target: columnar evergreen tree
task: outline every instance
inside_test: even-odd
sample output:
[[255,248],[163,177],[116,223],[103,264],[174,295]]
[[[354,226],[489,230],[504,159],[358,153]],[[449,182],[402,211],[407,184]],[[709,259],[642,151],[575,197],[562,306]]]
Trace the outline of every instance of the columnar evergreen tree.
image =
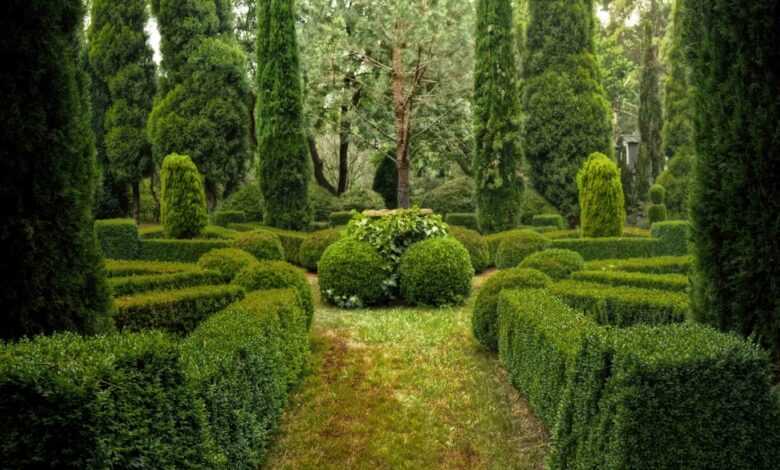
[[519,224],[522,192],[522,179],[517,175],[522,157],[519,142],[519,106],[517,93],[515,51],[511,0],[478,0],[477,5],[474,106],[475,110],[475,134],[476,148],[474,164],[476,187],[477,214],[480,227],[484,232],[497,232],[515,228]]
[[525,64],[525,111],[527,115],[525,134],[525,153],[530,163],[532,183],[538,191],[572,221],[576,221],[579,210],[575,177],[582,164],[592,152],[600,152],[612,157],[614,153],[609,103],[600,82],[600,72],[594,56],[594,32],[595,18],[592,0],[529,0],[530,19],[527,41],[528,58]]
[[151,146],[146,135],[146,122],[151,109],[156,86],[153,53],[149,46],[145,27],[148,20],[146,9],[146,0],[125,0],[118,2],[111,0],[92,0],[91,19],[89,34],[89,49],[90,63],[99,79],[108,86],[109,100],[104,123],[104,148],[109,174],[114,184],[125,185],[129,184],[132,189],[135,220],[140,220],[140,182],[151,166]]
[[308,186],[311,175],[310,163],[303,125],[303,111],[299,56],[295,25],[295,14],[293,0],[267,0],[258,5],[257,64],[257,126],[260,182],[265,202],[265,222],[269,225],[282,228],[301,229],[308,226],[312,217],[308,201]]
[[664,49],[665,62],[668,66],[668,73],[664,82],[663,121],[662,137],[663,145],[663,154],[668,158],[677,157],[680,153],[689,154],[693,151],[693,113],[689,87],[689,68],[685,54],[685,29],[683,23],[683,9],[685,5],[685,0],[675,0],[672,12],[672,21],[665,40]]
[[654,41],[654,15],[657,15],[657,6],[654,0],[651,8],[644,18],[643,56],[642,60],[640,86],[640,103],[638,120],[641,139],[639,161],[639,172],[638,191],[641,198],[646,201],[652,181],[656,179],[664,169],[665,157],[662,152],[661,132],[662,128],[662,107],[659,87],[660,69],[657,53],[657,47]]
[[600,153],[591,154],[577,175],[577,182],[581,212],[581,231],[583,237],[618,237],[622,235],[626,217],[623,188],[621,182],[619,169],[615,163],[605,155]]
[[165,158],[161,171],[161,222],[168,237],[181,239],[194,238],[199,235],[206,226],[208,221],[205,196],[201,176],[196,166],[188,156],[172,154]]
[[780,240],[780,97],[780,47],[780,9],[775,1],[686,0],[692,21],[686,21],[686,33],[696,38],[696,46],[689,48],[692,58],[692,83],[695,90],[695,127],[696,159],[691,204],[695,249],[695,271],[692,304],[695,318],[724,330],[731,330],[754,338],[771,351],[776,361],[780,361]]
[[73,330],[85,333],[97,333],[109,324],[110,298],[94,233],[92,211],[95,184],[94,141],[89,117],[88,75],[79,65],[83,13],[82,0],[52,0],[48,1],[8,0],[0,5],[0,50],[10,66],[0,73],[0,94],[5,98],[0,113],[0,203],[3,209],[0,219],[0,269],[8,274],[0,287],[1,339],[10,339],[62,330]]

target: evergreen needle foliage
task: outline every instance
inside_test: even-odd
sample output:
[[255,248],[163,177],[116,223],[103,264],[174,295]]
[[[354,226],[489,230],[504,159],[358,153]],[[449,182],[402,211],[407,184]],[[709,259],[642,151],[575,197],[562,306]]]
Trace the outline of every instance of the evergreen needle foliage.
[[656,14],[653,10],[649,14],[650,18],[645,19],[644,32],[644,51],[642,61],[640,88],[639,127],[641,138],[639,161],[639,180],[637,189],[640,196],[643,200],[647,198],[651,182],[656,179],[664,168],[665,158],[662,152],[661,132],[662,128],[662,107],[659,86],[660,66],[657,55],[657,48],[653,41],[652,16]]
[[161,172],[161,187],[162,191],[161,210],[161,222],[168,237],[180,239],[193,238],[197,237],[207,225],[208,221],[205,196],[201,176],[198,169],[189,157],[175,154],[171,154],[165,159]]
[[599,153],[595,153],[590,156],[577,176],[577,183],[579,190],[581,217],[581,231],[583,237],[618,237],[622,236],[626,216],[624,204],[624,196],[619,171],[616,164],[605,155]]

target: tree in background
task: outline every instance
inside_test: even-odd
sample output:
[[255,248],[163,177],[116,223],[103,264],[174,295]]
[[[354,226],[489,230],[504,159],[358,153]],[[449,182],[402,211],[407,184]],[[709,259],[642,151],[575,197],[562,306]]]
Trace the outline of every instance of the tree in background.
[[257,63],[257,90],[258,94],[257,123],[260,183],[265,201],[265,223],[275,227],[291,229],[302,229],[308,227],[312,219],[308,196],[311,167],[303,124],[303,111],[299,56],[295,24],[295,13],[292,0],[268,0],[258,6]]
[[398,176],[395,161],[392,154],[383,156],[377,165],[372,187],[374,191],[381,195],[385,202],[386,209],[394,209],[398,207]]
[[594,26],[595,18],[592,0],[529,0],[530,22],[528,28],[525,94],[525,111],[527,115],[525,141],[527,157],[530,163],[532,183],[539,193],[556,206],[572,222],[576,222],[579,211],[575,177],[583,162],[592,152],[600,152],[610,156],[614,154],[609,104],[600,82],[599,68],[594,56]]
[[478,222],[482,231],[491,233],[513,229],[519,224],[522,192],[522,181],[518,174],[523,152],[519,146],[519,106],[517,93],[515,53],[511,0],[478,0],[476,18],[475,88],[474,95],[476,147],[474,165]]
[[662,109],[659,85],[661,69],[658,61],[657,46],[655,42],[654,17],[659,14],[656,0],[652,0],[650,8],[643,19],[644,26],[643,53],[640,84],[639,128],[641,139],[639,161],[637,190],[640,197],[644,202],[648,199],[651,182],[655,180],[664,169],[665,157],[662,152],[661,130],[663,126],[662,119]]
[[622,235],[626,217],[624,198],[618,167],[609,157],[600,153],[592,153],[577,174],[577,182],[581,212],[581,233],[583,237],[618,237]]
[[109,173],[112,184],[131,185],[135,220],[140,221],[140,182],[149,171],[151,164],[151,146],[147,138],[146,129],[147,116],[151,110],[156,84],[153,56],[145,29],[148,20],[145,0],[126,0],[118,3],[110,0],[93,0],[89,33],[89,51],[90,63],[102,83],[96,85],[100,94],[101,84],[106,84],[108,92],[108,106],[105,112],[103,130],[103,144]]
[[695,318],[718,328],[753,337],[771,352],[776,363],[780,363],[780,240],[780,146],[777,141],[780,134],[780,50],[777,46],[780,35],[780,12],[775,1],[686,0],[686,33],[692,40],[687,50],[691,56],[691,82],[695,90],[695,126],[696,160],[692,187],[691,210],[695,258],[692,297],[692,311]]
[[88,334],[100,332],[110,325],[110,296],[95,238],[92,213],[95,182],[94,137],[91,131],[87,72],[78,65],[82,42],[83,9],[81,0],[61,0],[42,2],[11,0],[0,5],[0,27],[4,31],[0,44],[5,57],[13,66],[0,73],[0,92],[5,99],[0,114],[0,200],[3,206],[0,245],[3,272],[12,273],[0,286],[0,308],[3,313],[0,339],[12,339],[63,330],[73,330]]
[[685,52],[685,29],[682,23],[682,13],[684,6],[684,0],[675,0],[673,6],[671,24],[665,39],[663,53],[668,72],[664,81],[663,124],[662,134],[663,148],[663,154],[668,158],[674,158],[682,153],[689,154],[693,152],[693,119],[692,105],[690,97],[689,69]]
[[161,222],[167,237],[178,239],[189,239],[197,237],[207,225],[208,221],[205,194],[200,173],[197,167],[188,156],[170,154],[164,160],[161,171]]

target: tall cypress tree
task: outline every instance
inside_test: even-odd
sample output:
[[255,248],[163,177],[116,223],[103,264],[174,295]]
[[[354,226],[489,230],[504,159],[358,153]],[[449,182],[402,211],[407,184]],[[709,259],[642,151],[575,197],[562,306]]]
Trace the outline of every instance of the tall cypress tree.
[[517,122],[519,115],[519,106],[517,93],[515,51],[511,0],[478,0],[477,5],[475,87],[474,97],[476,150],[474,164],[476,187],[477,214],[480,227],[484,232],[497,232],[515,228],[519,224],[522,192],[522,179],[517,176],[522,157],[519,145],[519,127]]
[[147,21],[146,0],[125,0],[118,2],[111,0],[92,0],[89,48],[90,63],[99,79],[106,84],[109,92],[109,105],[105,114],[104,133],[104,149],[112,182],[119,184],[129,184],[132,189],[135,220],[140,220],[140,182],[151,166],[151,148],[146,131],[146,121],[151,109],[156,86],[153,53],[147,43],[148,39],[145,29]]
[[594,38],[595,18],[592,0],[529,0],[530,22],[528,26],[525,93],[525,110],[527,117],[525,128],[525,153],[530,163],[532,183],[537,191],[553,204],[574,223],[579,212],[576,173],[591,153],[600,152],[612,158],[614,154],[610,108],[605,92],[600,83],[600,74],[594,54]]
[[294,5],[293,0],[265,0],[257,6],[258,20],[257,49],[257,91],[258,95],[257,112],[257,124],[260,184],[265,200],[265,222],[269,225],[282,228],[301,229],[308,226],[312,217],[308,201],[308,186],[311,174],[310,162],[303,127],[303,113],[299,55],[296,35]]
[[683,16],[684,0],[675,0],[673,7],[671,23],[665,41],[664,54],[669,70],[664,82],[663,121],[662,137],[663,145],[663,154],[668,158],[672,158],[681,153],[688,155],[693,151],[693,126],[692,105],[690,97],[688,64],[685,54],[685,30],[683,22]]
[[695,318],[721,329],[735,331],[747,336],[753,336],[771,351],[776,361],[780,362],[780,197],[780,50],[780,9],[776,1],[687,0],[686,34],[696,38],[695,47],[689,47],[692,60],[692,83],[695,89],[695,138],[697,159],[695,164],[691,204],[695,246],[695,271],[692,304]]
[[662,126],[662,107],[659,86],[660,66],[658,60],[657,47],[654,41],[654,26],[657,13],[657,5],[654,0],[650,9],[643,19],[643,55],[640,76],[640,103],[638,120],[641,139],[639,161],[638,197],[646,202],[651,183],[660,175],[664,168],[665,158],[662,152],[661,130]]
[[90,124],[87,73],[77,65],[80,51],[83,9],[81,0],[52,0],[48,1],[8,0],[0,5],[0,51],[11,66],[0,72],[0,94],[5,98],[0,113],[0,203],[3,209],[0,221],[0,270],[9,274],[0,286],[1,338],[9,339],[61,330],[73,330],[85,333],[97,333],[109,323],[110,298],[94,233],[92,214],[95,175],[94,140]]

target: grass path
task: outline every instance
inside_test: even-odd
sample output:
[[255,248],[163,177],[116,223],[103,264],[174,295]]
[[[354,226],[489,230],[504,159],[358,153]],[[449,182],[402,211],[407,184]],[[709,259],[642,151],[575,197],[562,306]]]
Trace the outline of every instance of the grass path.
[[462,308],[437,310],[397,309],[346,311],[320,306],[317,311],[312,340],[313,354],[312,373],[294,395],[284,418],[280,435],[269,457],[266,469],[542,469],[548,440],[541,424],[529,411],[527,405],[509,384],[495,356],[480,349],[470,332],[470,304]]

